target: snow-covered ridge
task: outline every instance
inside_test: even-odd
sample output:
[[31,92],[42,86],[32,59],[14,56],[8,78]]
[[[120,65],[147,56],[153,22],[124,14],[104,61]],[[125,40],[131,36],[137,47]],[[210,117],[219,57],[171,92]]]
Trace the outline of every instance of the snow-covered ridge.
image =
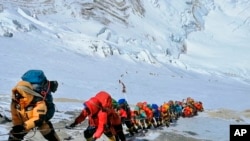
[[[136,58],[141,58],[137,56],[143,52],[151,52],[153,55],[146,58],[154,58],[159,61],[167,61],[163,60],[159,60],[158,55],[167,57],[171,56],[177,59],[180,54],[185,52],[185,48],[184,41],[188,33],[193,31],[200,30],[203,26],[204,21],[199,17],[206,15],[210,7],[206,7],[206,3],[187,1],[177,1],[175,7],[175,3],[170,3],[163,1],[143,1],[121,0],[113,0],[83,1],[64,1],[54,0],[46,1],[48,0],[32,1],[26,2],[25,0],[21,1],[2,0],[2,4],[4,8],[16,6],[21,16],[11,20],[18,22],[23,27],[26,23],[20,19],[26,18],[28,17],[20,12],[20,8],[25,11],[27,15],[32,16],[39,19],[35,21],[30,18],[28,18],[29,22],[35,26],[43,24],[50,24],[38,18],[47,15],[60,14],[65,14],[65,18],[75,18],[76,21],[83,19],[97,21],[101,24],[102,27],[93,32],[95,33],[98,38],[97,40],[107,40],[112,43],[119,44],[119,41],[124,40],[129,46],[133,46],[133,55]],[[130,35],[124,34],[123,30],[131,30],[131,32],[137,30],[137,36],[133,37]],[[124,51],[126,47],[113,46],[113,44],[108,43],[111,48],[119,48],[120,52]],[[155,19],[163,19],[156,22],[148,19],[155,15]],[[158,27],[166,26],[166,31],[160,31]],[[185,5],[186,9],[179,9],[177,5]],[[179,20],[179,25],[176,25],[176,22],[171,22],[171,20]],[[59,19],[58,19],[60,24],[67,24]],[[56,25],[52,25],[56,28],[61,28]],[[141,59],[142,62],[148,59]]]
[[[0,3],[0,15],[1,19],[0,26],[0,36],[12,36],[18,33],[40,32],[41,35],[50,36],[52,41],[59,44],[64,44],[59,46],[72,50],[84,55],[105,57],[117,55],[120,56],[128,56],[132,62],[145,62],[150,64],[159,65],[171,64],[184,69],[193,70],[197,72],[209,71],[208,73],[232,74],[235,76],[249,79],[248,73],[250,69],[246,65],[246,61],[240,65],[236,60],[228,60],[232,65],[225,64],[221,62],[215,65],[211,57],[209,49],[213,52],[218,52],[215,46],[219,42],[223,42],[225,47],[225,54],[219,54],[215,57],[229,58],[228,50],[231,50],[232,43],[225,40],[233,41],[234,46],[238,46],[245,48],[246,45],[236,44],[238,40],[241,43],[250,36],[249,32],[245,31],[246,37],[236,33],[249,26],[249,18],[248,14],[249,1],[243,1],[239,2],[235,1],[214,2],[213,0],[178,0],[174,1],[154,0],[141,1],[137,0],[87,0],[83,1],[79,0],[72,1],[60,0],[31,0],[28,2],[24,0],[2,0]],[[222,15],[231,20],[226,21],[220,21],[220,18],[215,19],[222,28],[219,28],[215,25],[210,25],[210,16],[215,14]],[[216,30],[231,31],[226,34],[233,36],[218,37]],[[204,35],[207,39],[203,41],[198,38]],[[243,54],[244,59],[239,58],[239,60],[248,60]],[[193,49],[197,49],[198,55],[196,53]],[[226,7],[232,7],[228,11]],[[242,71],[239,74],[238,70]],[[73,38],[76,36],[80,38]]]

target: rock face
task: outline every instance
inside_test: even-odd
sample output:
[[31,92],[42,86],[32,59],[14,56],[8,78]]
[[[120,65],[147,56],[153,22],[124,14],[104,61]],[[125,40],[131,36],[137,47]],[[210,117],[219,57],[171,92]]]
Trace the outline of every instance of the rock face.
[[61,12],[67,10],[72,12],[69,13],[73,16],[79,16],[85,19],[89,19],[91,18],[95,20],[99,21],[105,25],[106,25],[112,22],[119,22],[123,24],[128,24],[127,20],[131,13],[138,15],[142,17],[144,15],[145,11],[144,7],[143,6],[143,2],[139,0],[102,0],[86,1],[82,2],[81,0],[75,0],[74,2],[70,2],[58,0],[21,0],[15,1],[7,0],[3,0],[1,5],[0,6],[0,10],[1,12],[2,7],[11,5],[11,6],[23,8],[28,9],[34,14],[51,14]]
[[[153,1],[133,0],[76,0],[72,1],[62,0],[4,0],[0,2],[0,9],[10,8],[21,9],[19,12],[25,13],[26,18],[28,17],[29,23],[23,23],[22,18],[18,19],[13,19],[7,23],[3,23],[0,27],[0,34],[9,33],[16,34],[12,30],[17,30],[23,32],[27,32],[35,30],[44,30],[38,26],[49,27],[49,33],[52,29],[56,29],[61,32],[66,28],[60,29],[57,28],[67,27],[68,21],[64,20],[65,19],[74,19],[76,23],[83,23],[74,29],[67,29],[66,32],[71,31],[78,31],[73,34],[79,34],[84,33],[88,34],[84,28],[84,22],[94,22],[93,29],[87,29],[92,34],[86,36],[97,38],[92,45],[88,45],[88,49],[97,54],[103,57],[110,56],[116,54],[121,55],[125,54],[130,56],[132,60],[144,62],[151,64],[173,63],[172,59],[177,59],[181,56],[179,55],[187,53],[188,48],[185,42],[188,35],[192,32],[199,31],[204,29],[204,21],[202,17],[207,15],[209,11],[213,6],[213,1],[207,1],[205,2],[201,0],[192,1],[188,1],[179,0],[170,2],[162,0]],[[13,21],[16,25],[17,29],[9,29],[5,25],[13,24]],[[65,16],[64,19],[54,19],[55,15],[59,17]],[[63,33],[56,33],[57,38],[64,39],[59,35]],[[43,23],[44,19],[49,19],[50,23]],[[5,38],[10,36],[5,34]],[[126,54],[128,49],[130,54]]]

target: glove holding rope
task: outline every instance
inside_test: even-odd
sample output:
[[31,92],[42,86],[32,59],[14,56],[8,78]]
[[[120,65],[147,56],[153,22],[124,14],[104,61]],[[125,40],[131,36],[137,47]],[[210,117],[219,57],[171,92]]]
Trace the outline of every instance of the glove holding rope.
[[25,129],[23,125],[17,125],[12,127],[13,131],[13,132],[18,133],[23,132]]
[[13,126],[11,132],[11,133],[14,138],[20,139],[24,139],[22,138],[24,137],[26,133],[25,134],[25,129],[23,125],[15,125],[17,126]]

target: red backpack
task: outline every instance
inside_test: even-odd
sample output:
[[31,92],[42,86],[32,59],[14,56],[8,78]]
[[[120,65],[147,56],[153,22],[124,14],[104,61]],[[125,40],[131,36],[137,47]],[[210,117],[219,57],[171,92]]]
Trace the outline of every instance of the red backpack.
[[104,91],[101,91],[97,93],[95,97],[99,100],[103,109],[108,109],[112,108],[112,98],[110,94]]

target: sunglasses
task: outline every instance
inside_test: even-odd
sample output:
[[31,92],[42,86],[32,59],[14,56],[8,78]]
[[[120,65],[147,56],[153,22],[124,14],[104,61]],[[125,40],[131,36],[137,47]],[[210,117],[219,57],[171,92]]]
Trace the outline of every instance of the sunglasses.
[[20,100],[20,99],[24,98],[20,93],[16,92],[15,94],[15,98],[16,100]]

